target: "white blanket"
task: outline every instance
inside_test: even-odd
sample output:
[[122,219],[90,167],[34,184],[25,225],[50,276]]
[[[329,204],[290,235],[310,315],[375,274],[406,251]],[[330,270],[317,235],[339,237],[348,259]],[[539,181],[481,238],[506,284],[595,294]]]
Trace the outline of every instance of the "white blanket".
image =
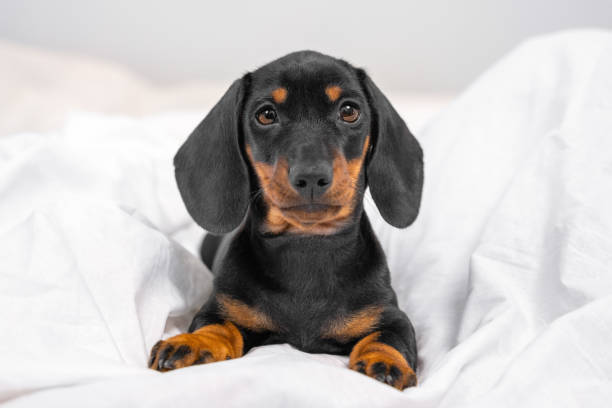
[[[159,374],[146,368],[147,353],[157,340],[182,331],[210,291],[211,275],[180,242],[193,252],[201,233],[185,212],[174,183],[171,159],[176,149],[199,120],[199,115],[175,114],[139,119],[85,115],[75,116],[63,131],[51,134],[19,134],[0,139],[0,321],[4,327],[0,341],[0,400],[11,406],[131,406],[268,406],[289,407],[334,406],[505,407],[548,406],[605,407],[612,402],[612,34],[605,31],[572,32],[530,41],[496,64],[429,126],[416,132],[426,154],[426,180],[421,213],[415,225],[401,232],[385,225],[367,199],[367,208],[387,255],[400,305],[415,325],[419,349],[419,386],[400,392],[345,368],[346,357],[305,354],[284,344],[255,348],[243,358]],[[398,108],[409,121],[410,112]]]

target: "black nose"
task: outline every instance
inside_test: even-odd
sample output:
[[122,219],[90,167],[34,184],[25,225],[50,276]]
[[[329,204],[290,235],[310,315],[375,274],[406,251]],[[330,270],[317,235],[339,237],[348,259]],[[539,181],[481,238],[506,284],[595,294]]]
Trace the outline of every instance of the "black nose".
[[331,184],[333,177],[332,167],[326,163],[321,163],[314,165],[305,165],[299,164],[291,167],[290,172],[290,180],[295,190],[299,192],[302,197],[306,199],[315,199],[324,194]]

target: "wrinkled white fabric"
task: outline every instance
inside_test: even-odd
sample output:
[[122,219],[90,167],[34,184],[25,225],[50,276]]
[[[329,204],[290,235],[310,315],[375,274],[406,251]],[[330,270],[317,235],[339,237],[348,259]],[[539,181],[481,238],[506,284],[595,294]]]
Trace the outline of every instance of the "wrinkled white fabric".
[[[425,152],[425,185],[421,213],[414,225],[403,231],[384,225],[368,197],[366,206],[387,256],[399,302],[415,326],[419,349],[419,386],[400,392],[345,368],[346,357],[305,354],[286,345],[258,347],[242,358],[160,374],[145,368],[148,351],[158,339],[181,331],[210,291],[211,275],[177,240],[193,251],[201,234],[184,209],[173,180],[171,156],[200,118],[192,115],[168,115],[138,120],[94,115],[76,116],[63,131],[53,134],[20,134],[0,139],[0,318],[4,328],[0,343],[0,398],[10,406],[279,406],[539,407],[544,406],[607,407],[612,399],[612,74],[612,34],[602,31],[575,31],[528,41],[490,69],[451,106],[417,134]],[[410,112],[397,108],[408,120]]]

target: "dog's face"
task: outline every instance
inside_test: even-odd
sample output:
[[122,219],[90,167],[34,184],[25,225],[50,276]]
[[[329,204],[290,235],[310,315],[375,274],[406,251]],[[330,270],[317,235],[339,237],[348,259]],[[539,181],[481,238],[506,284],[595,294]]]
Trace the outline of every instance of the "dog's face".
[[333,233],[352,220],[356,204],[362,199],[364,188],[362,168],[370,143],[371,116],[366,98],[355,72],[350,67],[330,58],[323,58],[315,54],[299,54],[286,57],[267,65],[251,74],[250,90],[243,107],[243,125],[245,152],[254,171],[267,209],[264,228],[272,233],[289,232],[324,234]]
[[241,224],[250,202],[261,203],[265,213],[262,229],[271,233],[332,234],[358,218],[361,208],[360,204],[367,184],[382,215],[392,225],[402,227],[409,225],[417,215],[422,187],[422,153],[418,144],[394,109],[365,73],[343,61],[314,52],[307,51],[290,54],[270,63],[236,81],[183,145],[175,157],[176,175],[180,191],[190,213],[198,223],[211,232],[225,233]]

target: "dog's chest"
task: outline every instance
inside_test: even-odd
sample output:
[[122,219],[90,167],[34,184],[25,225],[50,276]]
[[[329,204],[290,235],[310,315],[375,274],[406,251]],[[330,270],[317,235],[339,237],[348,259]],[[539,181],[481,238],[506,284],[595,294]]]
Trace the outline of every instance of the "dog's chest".
[[313,352],[344,353],[347,344],[373,326],[370,322],[376,322],[379,316],[367,309],[383,300],[380,294],[384,282],[377,280],[375,261],[380,258],[375,245],[355,244],[357,237],[309,239],[293,242],[274,248],[265,248],[266,256],[262,256],[263,250],[240,235],[223,262],[224,269],[215,282],[221,292],[244,303],[248,308],[237,308],[238,313],[244,310],[247,314],[237,313],[231,317],[244,327],[270,335],[266,343],[288,343],[304,351]]
[[265,309],[269,314],[277,329],[271,337],[271,342],[286,342],[304,351],[313,352],[341,352],[325,337],[325,333],[330,321],[334,321],[344,314],[348,307],[348,300],[345,293],[341,293],[341,288],[331,288],[313,284],[305,284],[298,289],[276,294],[263,300]]

